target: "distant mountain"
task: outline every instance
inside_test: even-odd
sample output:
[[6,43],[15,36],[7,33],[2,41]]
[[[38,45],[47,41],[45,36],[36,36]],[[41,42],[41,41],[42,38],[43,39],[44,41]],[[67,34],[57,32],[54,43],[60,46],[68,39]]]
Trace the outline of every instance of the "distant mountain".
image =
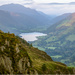
[[[59,31],[59,29],[63,29],[66,28],[67,30],[70,27],[71,28],[71,27],[74,27],[75,25],[74,24],[75,23],[75,13],[72,13],[72,14],[65,14],[65,15],[62,15],[62,17],[60,17],[59,19],[64,18],[63,19],[56,22],[55,24],[47,29],[47,33],[50,33],[51,30],[54,31],[54,30]],[[58,19],[58,18],[57,18]],[[49,31],[48,31],[49,30]]]
[[[0,10],[2,10],[12,12],[25,14],[33,17],[35,16],[36,18],[36,16],[39,17],[39,15],[41,19],[41,15],[43,17],[49,16],[40,11],[36,11],[35,9],[27,8],[21,5],[17,4],[6,4],[8,5],[4,5],[0,6]],[[12,8],[12,9],[11,10],[11,8]]]
[[41,49],[44,49],[46,53],[47,52],[51,57],[52,55],[53,60],[57,61],[57,60],[66,64],[69,66],[71,66],[75,67],[75,62],[74,64],[75,60],[74,57],[75,59],[75,13],[71,14],[64,19],[58,22],[51,26],[46,30],[47,36],[43,37],[40,38],[39,36],[39,40],[34,42],[33,44],[34,46],[38,46],[40,48],[41,46]]
[[[17,4],[6,4],[8,5],[4,5],[0,6],[0,10],[8,11],[11,12],[24,14],[33,18],[40,21],[40,22],[44,20],[47,21],[48,20],[47,16],[49,15],[47,15],[42,12],[37,11],[33,9],[24,7],[24,6]],[[50,16],[49,18],[51,18]],[[42,13],[42,14],[41,15],[41,13]]]
[[30,15],[36,12],[37,12],[37,11],[33,9],[27,8],[19,4],[15,4],[11,3],[13,4],[8,4],[0,6],[0,10],[9,11],[10,12],[21,13],[26,14],[30,14]]
[[64,64],[59,62],[55,62],[51,59],[52,58],[45,53],[46,52],[41,51],[36,48],[32,47],[32,45],[28,43],[24,40],[20,38],[19,37],[14,35],[14,34],[5,33],[1,31],[0,32],[0,74],[30,74],[28,75],[35,74],[33,75],[40,74],[74,74],[74,68],[68,67]]
[[[0,10],[0,29],[1,29],[6,32],[10,31],[11,33],[13,31],[14,33],[15,29],[16,31],[17,23],[14,19],[15,18],[12,18],[11,14],[9,12]],[[13,30],[14,27],[15,28],[14,31]]]
[[[10,4],[6,5],[0,6],[0,10],[3,10],[1,11],[0,12],[3,12],[3,14],[0,14],[0,16],[4,16],[4,17],[1,18],[0,20],[1,20],[0,24],[4,27],[5,26],[9,28],[4,30],[3,31],[7,30],[6,31],[10,30],[8,31],[12,32],[10,31],[15,32],[27,32],[31,31],[38,30],[39,27],[41,27],[41,28],[45,26],[48,26],[50,22],[48,21],[50,20],[49,17],[46,17],[48,16],[43,13],[43,15],[38,12],[38,11],[28,8],[25,7],[21,5],[17,4]],[[9,14],[9,16],[7,15],[8,14]],[[9,12],[7,13],[5,12]],[[4,15],[6,15],[8,16],[6,16]],[[7,17],[7,21],[6,19]]]

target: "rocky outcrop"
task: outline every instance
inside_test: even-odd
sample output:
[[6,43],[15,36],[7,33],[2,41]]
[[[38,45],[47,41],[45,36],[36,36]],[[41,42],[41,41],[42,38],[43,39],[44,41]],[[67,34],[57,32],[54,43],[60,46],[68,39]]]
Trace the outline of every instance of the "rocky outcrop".
[[[32,67],[31,63],[27,60],[29,60],[26,56],[25,58],[21,58],[18,63],[17,65],[18,67],[17,72],[21,74],[38,74],[38,72],[33,68]],[[7,70],[9,74],[14,74],[15,73],[13,67],[12,63],[13,63],[11,59],[9,57],[5,56],[1,57],[0,55],[0,66],[4,65],[3,66],[3,68]],[[7,75],[7,72],[6,73]]]
[[15,49],[17,54],[18,53],[20,52],[18,45],[17,43]]
[[5,42],[5,46],[6,44],[9,48],[10,43],[9,45],[9,40],[8,42],[6,38]]
[[12,66],[12,62],[9,57],[5,56],[1,57],[3,56],[0,56],[0,66],[3,65],[6,70],[10,73],[12,74],[14,70],[13,70]]
[[5,48],[5,46],[2,46],[0,47],[1,49],[2,52]]
[[30,57],[29,57],[27,52],[24,47],[23,47],[21,42],[16,38],[14,34],[9,34],[5,33],[5,34],[1,32],[0,36],[2,39],[0,41],[1,45],[0,43],[0,74],[35,74],[37,71],[32,67],[32,63]]

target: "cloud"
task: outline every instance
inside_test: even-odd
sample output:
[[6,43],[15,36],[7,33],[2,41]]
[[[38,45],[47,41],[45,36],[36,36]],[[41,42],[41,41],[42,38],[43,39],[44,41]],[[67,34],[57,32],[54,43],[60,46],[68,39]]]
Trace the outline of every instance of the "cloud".
[[0,5],[8,4],[13,3],[20,4],[29,3],[30,3],[34,0],[0,0]]
[[8,4],[12,3],[16,3],[20,4],[23,3],[24,0],[11,0],[13,1],[9,0],[0,0],[0,5]]
[[23,0],[26,1],[34,1],[32,0]]
[[60,3],[64,3],[75,2],[75,0],[34,0],[35,2],[40,3],[56,3],[54,2]]
[[25,6],[35,9],[39,11],[41,11],[47,14],[52,15],[60,15],[66,13],[71,13],[75,12],[75,5],[73,4],[74,5],[70,4],[65,4],[67,3],[63,4],[44,4],[32,3],[34,4],[26,5]]
[[[63,3],[62,5],[61,3],[58,4],[58,3],[53,3],[52,5],[51,3],[41,3],[41,1],[43,1],[43,0],[0,0],[0,5],[3,5],[3,4],[10,4],[10,3],[21,4],[21,5],[24,5],[25,7],[29,7],[33,9],[39,10],[38,11],[41,11],[47,14],[49,14],[49,15],[60,15],[64,13],[72,13],[75,12],[75,2],[67,4],[67,3]],[[46,0],[44,0],[45,2]],[[38,1],[40,1],[38,2]],[[50,1],[50,0],[49,1]],[[40,3],[39,3],[40,2]]]

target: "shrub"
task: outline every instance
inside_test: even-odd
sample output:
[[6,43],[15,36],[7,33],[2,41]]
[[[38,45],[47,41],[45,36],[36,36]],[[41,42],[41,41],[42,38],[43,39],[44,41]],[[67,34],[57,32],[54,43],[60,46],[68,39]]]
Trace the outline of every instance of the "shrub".
[[47,70],[46,64],[43,64],[42,66],[42,70],[45,71]]

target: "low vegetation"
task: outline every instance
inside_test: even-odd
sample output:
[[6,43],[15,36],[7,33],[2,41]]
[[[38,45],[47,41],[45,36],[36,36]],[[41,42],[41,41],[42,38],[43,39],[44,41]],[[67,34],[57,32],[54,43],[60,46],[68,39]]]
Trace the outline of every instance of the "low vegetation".
[[7,33],[3,33],[5,32],[0,31],[0,62],[1,60],[0,65],[0,74],[74,74],[74,68],[70,68],[65,65],[65,64],[59,62],[55,62],[51,59],[52,58],[45,53],[46,52],[41,51],[36,48],[33,47],[32,44],[27,43],[26,41],[22,39],[17,36],[16,36],[13,34]]
[[[43,50],[49,55],[53,57],[51,58],[55,61],[63,62],[64,63],[68,66],[70,66],[75,67],[75,13],[72,14],[68,16],[70,17],[67,17],[59,22],[49,27],[45,32],[46,34],[47,32],[47,36],[43,37],[39,37],[39,40],[38,40],[34,42],[31,42],[34,44],[32,45],[40,49],[41,46],[41,50]],[[62,56],[58,58],[58,57],[55,56]]]

